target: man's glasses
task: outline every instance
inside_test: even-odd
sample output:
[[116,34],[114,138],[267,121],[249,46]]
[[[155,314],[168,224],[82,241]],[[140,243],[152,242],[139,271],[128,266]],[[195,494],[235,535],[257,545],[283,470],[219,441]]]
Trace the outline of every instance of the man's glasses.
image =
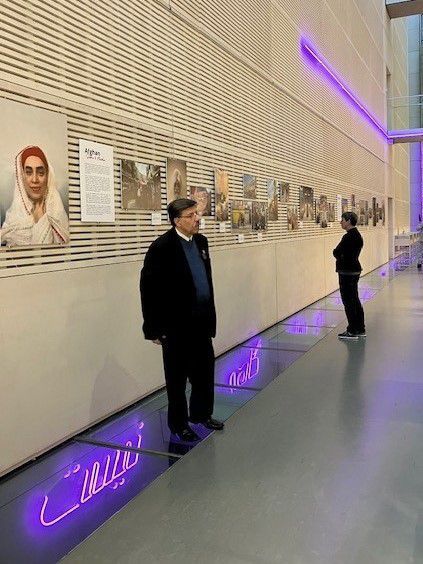
[[199,216],[201,215],[197,212],[191,212],[190,214],[178,216],[181,218],[186,218],[191,219],[195,216],[201,217]]

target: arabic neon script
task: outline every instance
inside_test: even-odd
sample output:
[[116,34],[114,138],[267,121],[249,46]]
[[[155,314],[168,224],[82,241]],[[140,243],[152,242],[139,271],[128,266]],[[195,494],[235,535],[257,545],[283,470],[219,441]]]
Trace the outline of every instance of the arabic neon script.
[[256,377],[259,372],[259,368],[260,364],[258,355],[260,348],[250,349],[249,360],[245,363],[239,368],[231,373],[229,377],[229,385],[238,387],[245,385],[249,381],[255,377]]
[[[49,496],[45,495],[40,512],[40,521],[43,526],[49,527],[58,523],[71,514],[80,509],[109,485],[113,491],[125,483],[124,475],[139,462],[140,453],[123,452],[117,450],[115,456],[107,455],[102,462],[96,461],[84,470],[84,475],[79,496],[75,499],[75,503],[56,516],[49,515],[48,505],[51,504]],[[81,467],[78,463],[73,470],[68,470],[64,476],[64,480],[68,480],[79,473],[81,471]],[[142,436],[138,434],[138,438],[135,448],[141,448]],[[124,445],[133,448],[133,442],[129,440]]]

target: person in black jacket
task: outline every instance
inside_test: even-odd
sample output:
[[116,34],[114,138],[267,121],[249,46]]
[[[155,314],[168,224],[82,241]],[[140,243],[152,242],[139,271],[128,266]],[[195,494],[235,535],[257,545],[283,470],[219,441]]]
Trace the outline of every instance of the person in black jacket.
[[337,247],[333,250],[333,254],[336,259],[336,271],[338,272],[340,292],[348,322],[348,326],[346,331],[337,335],[341,339],[345,339],[358,340],[359,337],[366,337],[363,306],[360,301],[358,293],[358,282],[362,269],[359,261],[359,257],[363,244],[363,239],[356,227],[358,216],[353,212],[344,212],[341,217],[341,226],[346,232]]
[[[145,338],[162,347],[168,403],[168,424],[171,432],[181,440],[190,442],[198,440],[198,436],[188,424],[188,420],[214,430],[223,430],[223,423],[212,418],[214,399],[214,354],[212,340],[216,332],[216,317],[211,268],[207,238],[198,233],[200,216],[197,212],[197,204],[193,199],[176,199],[168,205],[168,215],[173,227],[152,243],[145,257],[140,280],[140,292],[144,322],[143,327]],[[191,383],[192,388],[189,407],[189,418],[185,393],[187,377]]]

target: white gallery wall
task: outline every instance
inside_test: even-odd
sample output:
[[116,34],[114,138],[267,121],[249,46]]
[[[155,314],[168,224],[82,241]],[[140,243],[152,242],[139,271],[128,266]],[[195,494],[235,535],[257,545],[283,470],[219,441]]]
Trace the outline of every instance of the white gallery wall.
[[[298,46],[301,36],[307,36],[382,123],[386,123],[386,73],[389,69],[394,95],[406,95],[406,35],[403,22],[390,23],[382,0],[312,0],[306,6],[301,0],[130,1],[122,0],[83,3],[39,2],[35,0],[2,0],[0,67],[0,97],[67,116],[71,245],[65,248],[0,249],[0,337],[1,347],[0,406],[2,417],[0,475],[163,385],[160,349],[142,338],[138,280],[142,260],[149,243],[166,230],[166,157],[187,160],[188,185],[213,188],[213,170],[217,167],[228,170],[231,199],[242,197],[242,173],[257,175],[259,199],[266,200],[266,180],[271,178],[290,183],[291,203],[298,203],[299,186],[313,186],[315,199],[324,194],[334,203],[337,195],[364,200],[394,198],[393,230],[409,229],[408,146],[391,146],[304,62]],[[228,222],[223,234],[213,218],[207,218],[204,231],[210,242],[219,319],[216,351],[220,353],[336,289],[332,250],[343,234],[337,223],[325,229],[309,221],[296,231],[287,231],[286,204],[279,203],[279,221],[271,222],[261,241],[251,232],[240,245]],[[82,138],[111,145],[114,151],[116,223],[104,225],[80,222],[78,140]],[[121,210],[119,170],[122,157],[162,166],[162,227],[152,226],[149,212]],[[362,264],[367,272],[389,260],[388,224],[361,228],[365,241]]]

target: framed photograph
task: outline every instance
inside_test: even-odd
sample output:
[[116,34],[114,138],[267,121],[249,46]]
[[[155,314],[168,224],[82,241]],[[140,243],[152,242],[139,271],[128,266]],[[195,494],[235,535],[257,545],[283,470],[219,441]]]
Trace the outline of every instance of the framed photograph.
[[160,167],[156,165],[142,163],[131,160],[121,160],[121,182],[122,208],[129,210],[160,210],[161,206],[161,186]]
[[313,188],[308,187],[300,186],[299,191],[299,221],[314,221],[314,192]]
[[231,201],[231,225],[233,230],[238,231],[252,231],[252,201],[236,200]]
[[169,203],[177,199],[187,198],[187,171],[186,162],[184,161],[172,158],[167,158],[167,201]]
[[327,196],[321,194],[318,204],[319,223],[322,228],[327,228],[328,226],[328,207]]
[[69,243],[68,196],[68,140],[66,115],[5,99],[0,99],[0,111],[2,132],[0,136],[0,209],[1,245],[11,246],[63,245]]
[[341,214],[348,211],[348,199],[346,198],[342,198],[341,201]]
[[278,182],[278,187],[280,198],[281,203],[284,204],[288,203],[290,199],[290,184],[286,182]]
[[298,206],[293,204],[288,204],[287,207],[287,219],[288,231],[295,230],[299,229],[299,221]]
[[223,222],[229,220],[229,191],[228,172],[222,169],[215,169],[214,179],[215,181],[215,218],[217,222]]
[[268,213],[268,217],[269,221],[278,221],[278,199],[277,182],[273,179],[268,179],[267,182],[267,191]]
[[267,203],[259,201],[252,201],[252,230],[263,231],[267,229]]
[[190,187],[190,198],[197,202],[197,209],[198,213],[202,216],[212,216],[211,209],[211,189],[203,187]]
[[243,194],[244,198],[251,199],[257,199],[257,180],[255,176],[248,174],[244,174],[242,178],[243,186]]
[[362,200],[359,200],[358,207],[359,205],[358,214],[358,224],[361,225],[365,225],[366,223],[366,201]]

